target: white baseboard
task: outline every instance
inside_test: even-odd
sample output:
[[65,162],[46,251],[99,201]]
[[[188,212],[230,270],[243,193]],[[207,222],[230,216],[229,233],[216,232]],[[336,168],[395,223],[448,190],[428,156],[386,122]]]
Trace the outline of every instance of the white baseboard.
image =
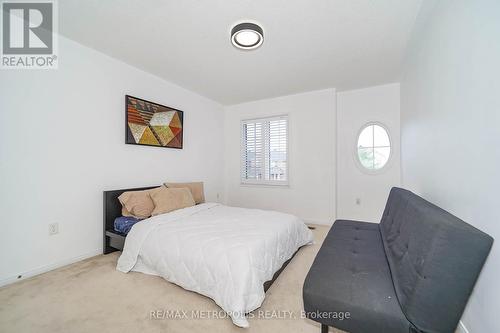
[[102,250],[98,249],[100,250],[95,250],[79,256],[70,258],[46,265],[27,271],[21,273],[17,275],[1,279],[0,282],[0,287],[19,281],[41,274],[64,266],[86,259],[94,256],[102,254]]
[[461,321],[460,321],[456,331],[456,333],[470,333],[468,329],[466,328],[465,324]]
[[306,224],[310,224],[323,225],[330,226],[332,225],[332,221],[324,221],[309,219],[303,219],[303,220]]

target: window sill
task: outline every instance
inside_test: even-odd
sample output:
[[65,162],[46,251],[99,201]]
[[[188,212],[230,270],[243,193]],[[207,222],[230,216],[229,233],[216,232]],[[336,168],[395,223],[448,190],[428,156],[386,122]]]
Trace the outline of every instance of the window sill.
[[288,182],[242,182],[244,181],[240,182],[240,186],[245,187],[259,187],[278,188],[288,188],[290,187]]

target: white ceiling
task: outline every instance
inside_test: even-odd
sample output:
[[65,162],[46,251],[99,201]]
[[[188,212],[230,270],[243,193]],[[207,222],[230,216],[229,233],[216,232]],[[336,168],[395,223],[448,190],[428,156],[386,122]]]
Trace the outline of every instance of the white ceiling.
[[[221,103],[231,104],[330,87],[345,90],[398,81],[403,54],[422,0],[157,0],[65,0],[59,2],[59,31],[65,36]],[[229,31],[234,24],[246,19],[258,21],[264,29],[265,41],[260,49],[253,51],[236,50],[230,43]]]

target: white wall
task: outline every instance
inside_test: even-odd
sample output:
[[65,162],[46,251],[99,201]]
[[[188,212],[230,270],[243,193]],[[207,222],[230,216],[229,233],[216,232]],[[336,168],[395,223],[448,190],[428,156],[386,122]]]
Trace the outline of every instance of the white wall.
[[[356,90],[337,92],[337,219],[352,219],[373,222],[379,222],[382,215],[389,192],[392,187],[400,185],[400,88],[398,83]],[[368,122],[379,122],[386,126],[390,134],[392,149],[391,157],[386,167],[378,174],[369,174],[361,170],[356,163],[356,148],[359,132]],[[359,204],[356,203],[359,198]]]
[[[336,98],[334,89],[330,89],[252,102],[231,106],[225,108],[225,125],[226,193],[228,205],[278,210],[295,214],[308,222],[328,224],[334,220],[335,204],[335,118]],[[240,185],[240,120],[283,114],[289,114],[289,187],[271,187]]]
[[404,186],[414,191],[494,237],[496,241],[466,309],[463,320],[470,333],[500,332],[498,313],[500,306],[500,252],[498,244],[500,237],[499,193],[500,185],[499,165],[500,159],[500,2],[496,0],[442,0],[424,2],[415,35],[410,45],[406,66],[406,74],[401,84],[402,112],[402,177]]
[[[216,200],[218,193],[223,193],[223,109],[219,104],[61,37],[60,42],[60,61],[58,70],[2,70],[0,74],[0,194],[1,202],[0,263],[0,282],[6,283],[19,274],[31,274],[83,257],[97,254],[102,248],[102,190],[161,184],[164,180],[205,180],[207,200]],[[125,93],[184,110],[184,146],[183,150],[128,145],[124,144],[124,97]],[[48,236],[48,223],[59,222],[60,234]]]

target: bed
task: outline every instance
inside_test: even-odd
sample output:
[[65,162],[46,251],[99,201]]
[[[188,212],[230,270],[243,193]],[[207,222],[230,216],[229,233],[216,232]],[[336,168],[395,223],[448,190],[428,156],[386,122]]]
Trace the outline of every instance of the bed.
[[[240,327],[248,327],[246,314],[260,307],[265,297],[265,292],[301,247],[312,242],[312,233],[304,223],[295,216],[278,212],[225,206],[217,203],[203,203],[192,207],[188,207],[152,217],[136,223],[124,238],[123,251],[118,261],[117,270],[124,272],[134,271],[159,276],[186,289],[211,298],[230,316],[234,324]],[[107,209],[113,210],[115,217],[121,215],[114,201],[125,190],[105,191],[104,248],[109,250],[112,246],[108,228],[112,225],[112,214]],[[146,188],[126,190],[141,190]]]

